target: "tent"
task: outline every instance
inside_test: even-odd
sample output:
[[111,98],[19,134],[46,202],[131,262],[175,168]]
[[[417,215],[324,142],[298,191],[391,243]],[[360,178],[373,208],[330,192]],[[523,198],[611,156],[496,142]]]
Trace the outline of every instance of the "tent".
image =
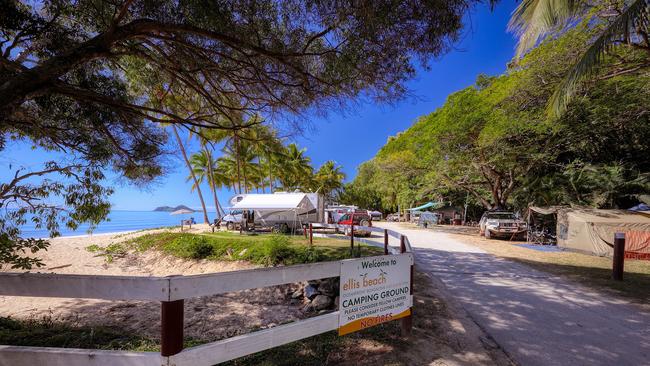
[[529,207],[528,212],[529,223],[532,218],[532,213],[556,216],[557,245],[568,250],[603,256],[613,256],[613,248],[614,234],[618,232],[626,233],[625,255],[627,258],[650,259],[650,212],[635,212],[627,210],[613,210],[582,208],[573,208],[565,206],[552,206],[550,207]]
[[650,257],[650,215],[621,210],[610,210],[579,208],[560,208],[557,212],[557,240],[558,246],[566,249],[603,256],[612,256],[614,236],[615,232],[622,232],[626,234],[626,257]]

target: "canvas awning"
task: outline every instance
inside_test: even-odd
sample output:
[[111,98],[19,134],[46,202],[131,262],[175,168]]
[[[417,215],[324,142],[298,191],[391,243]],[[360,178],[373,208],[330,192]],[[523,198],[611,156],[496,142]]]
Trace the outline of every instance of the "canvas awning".
[[443,205],[440,203],[429,202],[427,203],[422,205],[414,208],[407,209],[407,210],[412,211],[420,211],[424,209],[433,207],[436,208],[440,205]]
[[238,202],[231,207],[233,209],[242,209],[257,210],[268,209],[289,210],[298,209],[313,210],[315,208],[305,193],[287,193],[285,194],[247,194]]
[[543,215],[547,215],[556,214],[559,210],[567,208],[567,206],[558,206],[542,207],[538,207],[532,206],[527,208],[529,209],[529,210]]

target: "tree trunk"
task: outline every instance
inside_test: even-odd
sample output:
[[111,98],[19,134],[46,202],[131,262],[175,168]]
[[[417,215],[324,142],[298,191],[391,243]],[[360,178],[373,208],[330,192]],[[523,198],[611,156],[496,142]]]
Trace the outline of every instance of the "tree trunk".
[[221,217],[221,208],[218,199],[216,191],[216,185],[214,179],[214,175],[212,163],[212,159],[211,154],[207,148],[205,150],[208,162],[208,172],[209,176],[208,178],[208,182],[212,191],[217,217]]
[[269,186],[270,190],[269,193],[273,193],[273,185],[272,164],[270,154],[267,157],[267,162],[269,166]]
[[202,207],[204,216],[204,223],[209,224],[209,221],[206,207],[198,181],[190,163],[183,145],[177,130],[176,126],[172,123],[172,129],[174,133],[177,142],[181,151],[182,155],[189,170],[197,190]]
[[235,156],[237,167],[237,182],[239,190],[239,194],[243,193],[242,192],[241,187],[241,177],[240,168],[241,170],[240,163],[240,153],[238,137],[235,133],[234,137],[235,151]]

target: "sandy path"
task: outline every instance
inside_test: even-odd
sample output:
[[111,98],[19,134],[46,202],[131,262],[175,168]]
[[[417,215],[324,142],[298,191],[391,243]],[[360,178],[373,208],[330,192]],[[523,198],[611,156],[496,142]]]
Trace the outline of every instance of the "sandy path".
[[619,299],[581,285],[487,253],[456,236],[386,222],[384,226],[408,235],[416,255],[416,262],[420,268],[441,280],[454,300],[459,302],[477,324],[495,339],[498,344],[521,365],[650,365],[650,313],[624,299]]
[[[136,254],[131,253],[122,258],[117,257],[109,264],[103,256],[90,252],[85,248],[93,244],[104,247],[112,243],[121,242],[133,237],[163,230],[152,230],[127,234],[102,234],[79,237],[64,237],[52,239],[50,248],[45,252],[37,253],[46,266],[31,272],[52,273],[147,276],[184,275],[230,271],[255,267],[245,262],[229,262],[198,260],[186,260],[164,255],[154,250]],[[216,340],[258,329],[304,318],[299,305],[289,306],[287,298],[298,286],[285,285],[185,300],[185,329],[187,336],[207,340]],[[136,333],[158,338],[160,323],[160,304],[156,302],[132,301],[112,301],[88,299],[44,298],[0,296],[0,316],[22,319],[49,317],[76,325],[96,325],[117,326]],[[197,225],[191,232],[199,232],[208,228]]]

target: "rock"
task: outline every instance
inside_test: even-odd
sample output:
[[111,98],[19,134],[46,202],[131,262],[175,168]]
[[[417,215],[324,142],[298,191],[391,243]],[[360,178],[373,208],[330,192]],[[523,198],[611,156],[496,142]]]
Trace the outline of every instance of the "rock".
[[289,304],[293,306],[299,305],[303,302],[299,299],[291,299],[289,302]]
[[310,300],[320,294],[317,287],[313,285],[310,284],[304,288],[304,296]]
[[335,281],[331,279],[326,279],[328,280],[322,280],[319,286],[318,287],[318,291],[322,294],[332,297],[336,296],[338,291],[338,289],[335,285]]
[[314,308],[312,304],[310,303],[306,305],[301,309],[304,313],[309,313],[314,311]]
[[317,311],[326,309],[331,306],[332,302],[332,300],[329,296],[323,295],[318,295],[313,299],[311,304],[316,311],[317,309]]
[[299,289],[297,290],[291,294],[291,298],[296,299],[297,299],[303,296],[304,293],[302,289]]

